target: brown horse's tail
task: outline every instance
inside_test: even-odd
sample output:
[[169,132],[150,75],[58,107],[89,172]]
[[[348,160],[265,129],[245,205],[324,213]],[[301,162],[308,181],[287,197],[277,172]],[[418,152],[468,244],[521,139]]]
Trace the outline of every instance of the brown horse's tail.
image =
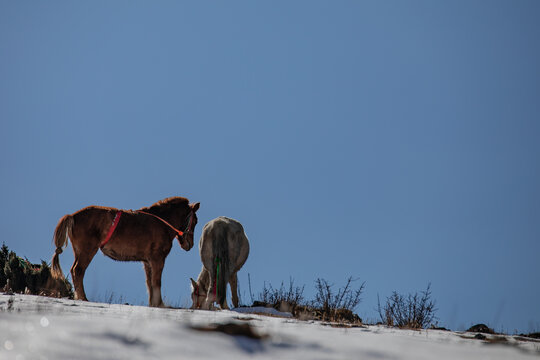
[[64,215],[59,222],[55,230],[54,236],[53,240],[56,247],[56,249],[51,262],[52,263],[51,272],[53,278],[58,279],[65,279],[64,275],[60,266],[59,259],[59,255],[63,252],[63,248],[67,245],[68,237],[71,237],[72,229],[74,223],[72,215]]

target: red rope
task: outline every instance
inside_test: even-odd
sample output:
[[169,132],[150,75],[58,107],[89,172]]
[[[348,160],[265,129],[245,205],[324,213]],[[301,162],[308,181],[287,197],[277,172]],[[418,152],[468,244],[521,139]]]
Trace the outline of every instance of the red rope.
[[183,236],[184,232],[181,231],[177,229],[165,220],[158,216],[154,214],[146,212],[139,210],[136,211],[138,212],[147,215],[153,216],[154,217],[161,221],[175,231],[178,235],[179,236]]
[[100,248],[103,248],[108,242],[111,238],[119,222],[122,212],[120,209],[116,214],[114,218],[111,226],[105,238],[101,244],[100,243]]

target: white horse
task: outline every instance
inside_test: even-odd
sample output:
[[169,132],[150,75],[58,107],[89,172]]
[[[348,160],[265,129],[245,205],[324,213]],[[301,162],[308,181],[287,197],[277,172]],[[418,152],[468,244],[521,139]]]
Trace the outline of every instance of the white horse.
[[237,279],[237,273],[246,261],[249,253],[249,243],[242,226],[238,221],[225,217],[219,217],[210,221],[204,226],[199,245],[200,254],[203,267],[196,281],[191,279],[193,309],[211,309],[214,302],[218,303],[222,309],[228,309],[226,298],[226,285],[230,283],[233,307],[238,307]]

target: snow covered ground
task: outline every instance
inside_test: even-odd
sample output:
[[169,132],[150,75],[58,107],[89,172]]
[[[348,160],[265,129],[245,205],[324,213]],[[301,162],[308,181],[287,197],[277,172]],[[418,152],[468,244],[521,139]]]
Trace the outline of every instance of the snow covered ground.
[[[28,360],[35,359],[235,359],[251,358],[272,359],[396,359],[538,359],[540,355],[540,341],[525,341],[513,336],[505,336],[503,340],[489,342],[474,339],[474,334],[434,330],[411,331],[375,326],[351,328],[334,327],[317,322],[305,322],[272,314],[268,316],[236,311],[194,311],[186,309],[158,309],[146,307],[85,302],[25,295],[12,295],[0,294],[0,359]],[[257,339],[214,331],[199,331],[194,328],[206,328],[227,323],[249,324],[253,330],[264,338]]]

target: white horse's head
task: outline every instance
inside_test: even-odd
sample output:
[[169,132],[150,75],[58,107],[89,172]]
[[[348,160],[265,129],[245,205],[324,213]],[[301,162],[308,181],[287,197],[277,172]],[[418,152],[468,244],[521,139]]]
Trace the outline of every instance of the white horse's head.
[[191,309],[200,309],[209,310],[210,308],[207,301],[208,291],[208,285],[201,281],[197,282],[190,277],[191,283],[191,290],[192,304]]

